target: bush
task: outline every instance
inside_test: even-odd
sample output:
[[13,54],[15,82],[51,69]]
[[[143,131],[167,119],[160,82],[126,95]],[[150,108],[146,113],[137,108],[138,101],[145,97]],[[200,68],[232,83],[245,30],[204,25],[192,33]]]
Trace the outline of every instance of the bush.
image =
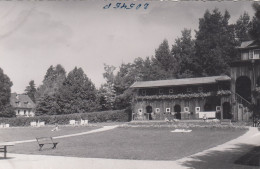
[[105,122],[109,121],[118,122],[124,122],[129,121],[130,114],[130,110],[113,110],[109,111],[96,112],[86,113],[80,113],[61,115],[53,115],[45,116],[25,117],[5,118],[0,118],[0,123],[4,123],[9,124],[12,126],[29,126],[31,122],[36,121],[45,122],[45,124],[53,125],[57,123],[57,124],[64,125],[69,124],[70,119],[71,120],[81,120],[79,119],[87,120],[91,123]]

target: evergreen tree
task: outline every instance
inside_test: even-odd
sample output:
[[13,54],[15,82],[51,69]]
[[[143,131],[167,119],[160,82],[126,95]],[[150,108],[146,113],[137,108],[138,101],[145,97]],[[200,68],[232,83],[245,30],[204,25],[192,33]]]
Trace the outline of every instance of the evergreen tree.
[[229,74],[229,64],[230,62],[238,59],[239,57],[236,52],[235,48],[236,44],[234,32],[233,27],[228,24],[228,21],[230,17],[229,12],[228,14],[227,10],[223,16],[216,8],[212,13],[212,14],[207,10],[204,15],[204,17],[199,20],[199,29],[196,33],[195,48],[195,55],[194,60],[196,67],[194,72],[196,72],[196,76],[211,76],[225,74]]
[[244,41],[247,41],[251,39],[249,34],[249,30],[251,29],[252,24],[250,20],[250,17],[246,11],[244,14],[240,16],[240,17],[237,21],[235,25],[235,31],[236,37],[239,43],[239,44]]
[[35,86],[34,80],[32,80],[29,82],[29,86],[27,86],[25,90],[25,94],[27,94],[35,104],[36,87]]
[[48,95],[52,95],[56,93],[62,85],[63,81],[64,81],[66,76],[66,72],[64,68],[62,66],[58,64],[56,67],[50,66],[47,71],[43,81],[43,84],[37,89],[36,100],[41,97],[44,96]]
[[256,2],[254,2],[253,5],[252,5],[255,11],[255,16],[253,18],[252,23],[252,27],[249,32],[252,38],[252,39],[256,40],[260,40],[260,4]]
[[97,94],[97,90],[96,90],[94,85],[81,68],[79,68],[75,67],[68,75],[59,91],[60,97],[58,103],[62,108],[62,112],[66,114],[73,113],[85,113],[90,111],[94,111],[99,109],[98,99]]
[[3,71],[0,67],[0,117],[11,117],[15,116],[15,113],[11,105],[10,106],[11,89],[12,83],[9,78],[6,74],[5,75]]
[[164,40],[160,45],[158,49],[155,50],[155,58],[158,62],[159,64],[162,68],[163,69],[168,72],[171,73],[175,70],[172,69],[174,68],[173,63],[174,63],[173,58],[170,51],[169,47],[168,42],[167,40]]
[[195,66],[194,65],[195,45],[194,41],[191,36],[191,30],[185,29],[182,32],[182,37],[175,40],[175,44],[172,46],[172,50],[171,51],[175,60],[176,74],[177,77],[179,78],[183,78],[194,77],[192,76],[196,73],[193,72]]

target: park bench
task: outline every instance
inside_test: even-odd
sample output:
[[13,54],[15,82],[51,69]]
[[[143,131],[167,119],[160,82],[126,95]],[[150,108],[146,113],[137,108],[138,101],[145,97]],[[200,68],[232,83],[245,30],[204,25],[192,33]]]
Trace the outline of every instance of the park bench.
[[43,146],[46,144],[52,144],[53,145],[52,149],[55,149],[58,143],[59,142],[54,142],[52,138],[53,137],[40,137],[36,138],[36,139],[40,148],[39,147],[39,151],[41,151]]
[[8,157],[7,156],[6,153],[7,155],[7,147],[10,146],[15,146],[12,144],[0,144],[0,152],[3,152],[4,154],[4,158]]

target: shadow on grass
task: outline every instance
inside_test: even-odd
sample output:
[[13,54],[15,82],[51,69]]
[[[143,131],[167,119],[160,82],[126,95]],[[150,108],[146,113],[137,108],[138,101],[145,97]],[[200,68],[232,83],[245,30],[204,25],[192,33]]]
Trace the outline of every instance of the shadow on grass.
[[4,160],[13,159],[15,157],[9,157],[3,158],[5,157],[0,157],[0,160]]
[[190,157],[190,159],[186,161],[181,163],[182,166],[201,169],[231,169],[229,168],[238,169],[253,169],[260,168],[260,147],[258,147],[248,144],[237,144],[235,148],[230,148],[225,150],[219,151],[215,150],[209,151],[209,152],[202,155],[198,155],[196,156]]

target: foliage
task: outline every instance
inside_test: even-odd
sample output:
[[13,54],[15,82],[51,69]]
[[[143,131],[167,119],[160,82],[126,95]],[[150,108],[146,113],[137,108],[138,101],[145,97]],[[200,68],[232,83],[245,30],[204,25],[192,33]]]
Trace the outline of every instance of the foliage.
[[15,113],[10,104],[11,90],[12,83],[9,78],[6,74],[5,75],[3,71],[0,67],[0,117],[11,117],[15,116]]
[[176,76],[179,78],[189,78],[194,76],[192,75],[196,74],[193,72],[194,68],[194,59],[195,49],[195,45],[194,41],[191,36],[191,30],[185,29],[182,32],[182,37],[175,40],[175,44],[172,46],[172,50],[171,51],[176,62],[175,64],[176,70]]
[[36,100],[40,98],[48,95],[52,95],[58,92],[59,89],[64,81],[66,77],[66,72],[64,68],[59,64],[56,67],[50,66],[47,71],[43,81],[43,84],[38,87],[37,89]]
[[204,17],[199,19],[199,29],[196,33],[195,48],[195,55],[194,60],[196,68],[194,71],[197,73],[197,76],[211,76],[225,74],[229,74],[229,62],[239,59],[235,49],[236,44],[233,27],[227,23],[230,17],[229,13],[226,11],[223,16],[216,8],[211,14],[208,10],[204,13]]
[[173,71],[173,66],[174,68],[173,63],[174,63],[173,58],[170,51],[168,43],[169,42],[165,39],[160,45],[158,49],[155,50],[155,58],[158,62],[160,66],[161,64],[162,69],[164,69],[166,71],[171,71],[169,72]]
[[93,111],[98,110],[99,108],[97,93],[97,91],[94,85],[81,68],[79,68],[75,67],[68,75],[63,83],[63,84],[59,91],[58,103],[57,104],[62,107],[62,113],[66,114],[75,113],[81,113]]
[[240,16],[240,17],[236,22],[235,27],[234,25],[235,31],[234,29],[236,37],[239,42],[240,43],[244,41],[252,40],[251,39],[249,34],[249,30],[251,29],[252,24],[250,20],[250,17],[247,12],[244,12],[244,14]]
[[249,32],[251,36],[254,40],[260,40],[260,4],[256,2],[254,3],[252,4],[254,5],[252,5],[255,11],[255,15],[252,20],[252,27]]
[[216,92],[208,92],[192,93],[185,93],[170,95],[159,95],[143,96],[137,96],[136,99],[141,100],[163,100],[168,99],[166,100],[173,99],[186,99],[199,98],[203,98],[213,96],[220,96],[229,95],[232,93],[228,90],[220,90]]
[[25,94],[27,94],[31,99],[35,104],[36,99],[35,101],[36,89],[35,85],[34,80],[32,80],[29,82],[29,86],[27,86],[25,90]]
[[48,125],[60,124],[61,125],[68,125],[70,120],[78,120],[82,119],[87,120],[91,123],[105,122],[110,121],[121,122],[125,122],[130,120],[130,114],[129,110],[114,110],[112,111],[93,112],[89,113],[82,113],[70,114],[62,115],[42,116],[28,117],[8,118],[0,118],[0,123],[6,123],[11,125],[12,126],[29,126],[31,122],[35,121],[36,122],[41,121],[39,122],[43,121]]

